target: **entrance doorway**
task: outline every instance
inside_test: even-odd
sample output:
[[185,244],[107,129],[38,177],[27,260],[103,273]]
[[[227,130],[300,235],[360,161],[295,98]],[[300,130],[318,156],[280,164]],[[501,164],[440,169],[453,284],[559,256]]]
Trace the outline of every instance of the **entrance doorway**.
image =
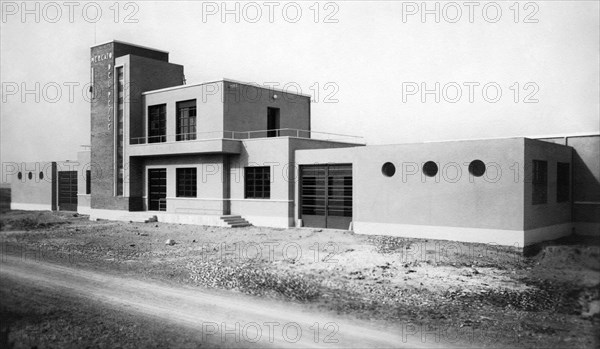
[[58,171],[58,209],[68,211],[77,211],[77,191],[78,193],[77,184],[77,171]]
[[148,211],[166,211],[167,206],[166,199],[166,169],[162,168],[163,169],[148,169]]
[[278,135],[279,130],[280,126],[280,110],[281,109],[277,108],[268,107],[267,114],[267,137],[277,137]]

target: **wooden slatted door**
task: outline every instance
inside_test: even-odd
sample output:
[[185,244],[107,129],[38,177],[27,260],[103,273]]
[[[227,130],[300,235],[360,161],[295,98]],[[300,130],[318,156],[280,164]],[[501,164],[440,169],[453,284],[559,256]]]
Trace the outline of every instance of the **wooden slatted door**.
[[77,211],[77,191],[78,193],[77,184],[77,171],[58,171],[58,209],[66,211]]
[[148,211],[166,211],[166,169],[163,168],[159,169],[148,169]]
[[300,167],[300,204],[301,216],[304,226],[309,227],[317,227],[339,229],[348,229],[349,225],[352,220],[352,164],[330,164],[328,165],[308,165]]

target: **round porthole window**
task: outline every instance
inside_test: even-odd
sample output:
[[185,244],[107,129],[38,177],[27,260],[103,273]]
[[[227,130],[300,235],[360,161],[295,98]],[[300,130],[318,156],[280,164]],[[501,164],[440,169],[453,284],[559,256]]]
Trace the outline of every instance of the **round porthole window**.
[[29,171],[28,175],[28,179],[31,180],[33,176],[31,171],[30,173]]
[[438,172],[438,167],[436,163],[432,161],[429,161],[424,164],[422,169],[424,174],[429,177],[434,177]]
[[479,160],[473,160],[469,165],[468,169],[471,174],[476,177],[480,177],[485,173],[486,167],[483,161]]
[[43,172],[39,172],[39,178],[41,181],[44,177],[44,176]]
[[384,176],[391,177],[395,174],[396,170],[394,164],[391,163],[391,162],[388,162],[384,163],[381,170]]
[[22,178],[22,172],[18,172],[18,175],[17,176],[20,181]]

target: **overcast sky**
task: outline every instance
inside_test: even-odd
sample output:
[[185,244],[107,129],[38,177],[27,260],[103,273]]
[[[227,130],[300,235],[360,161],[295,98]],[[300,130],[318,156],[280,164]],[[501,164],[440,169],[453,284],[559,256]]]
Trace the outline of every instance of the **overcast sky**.
[[[562,135],[598,133],[600,128],[599,109],[599,1],[559,1],[511,2],[427,2],[427,9],[420,8],[420,2],[357,1],[347,2],[276,2],[236,3],[228,3],[229,14],[222,18],[221,2],[130,2],[127,8],[121,2],[118,13],[112,2],[76,2],[71,9],[59,1],[60,15],[55,6],[39,2],[39,24],[36,20],[35,2],[28,3],[31,13],[23,17],[21,2],[2,2],[1,33],[1,152],[2,162],[75,159],[81,144],[90,144],[90,105],[81,94],[89,80],[89,46],[114,39],[170,51],[170,62],[184,65],[188,84],[226,78],[262,84],[276,82],[315,96],[312,106],[312,130],[363,136],[367,143],[374,144],[526,136]],[[38,82],[39,93],[25,94],[23,89],[34,90]],[[69,97],[69,85],[73,90],[73,101]],[[422,96],[423,87],[432,91]]]

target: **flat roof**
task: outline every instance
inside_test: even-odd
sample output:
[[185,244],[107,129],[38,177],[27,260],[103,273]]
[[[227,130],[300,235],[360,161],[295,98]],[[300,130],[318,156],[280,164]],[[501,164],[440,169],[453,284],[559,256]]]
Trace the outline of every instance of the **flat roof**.
[[237,80],[226,78],[222,78],[224,79],[214,81],[182,85],[176,86],[160,89],[147,91],[142,93],[142,95],[157,93],[186,88],[216,83],[221,82],[228,82],[236,84],[241,84],[265,89],[279,92],[288,94],[301,96],[311,98],[312,96],[307,94],[297,93],[286,91],[282,89],[272,87],[262,86],[251,83],[242,82]]
[[111,43],[116,43],[123,44],[127,45],[155,51],[159,52],[168,53],[166,54],[170,53],[167,51],[154,48],[146,46],[136,44],[118,40],[111,40],[90,46],[90,48]]

